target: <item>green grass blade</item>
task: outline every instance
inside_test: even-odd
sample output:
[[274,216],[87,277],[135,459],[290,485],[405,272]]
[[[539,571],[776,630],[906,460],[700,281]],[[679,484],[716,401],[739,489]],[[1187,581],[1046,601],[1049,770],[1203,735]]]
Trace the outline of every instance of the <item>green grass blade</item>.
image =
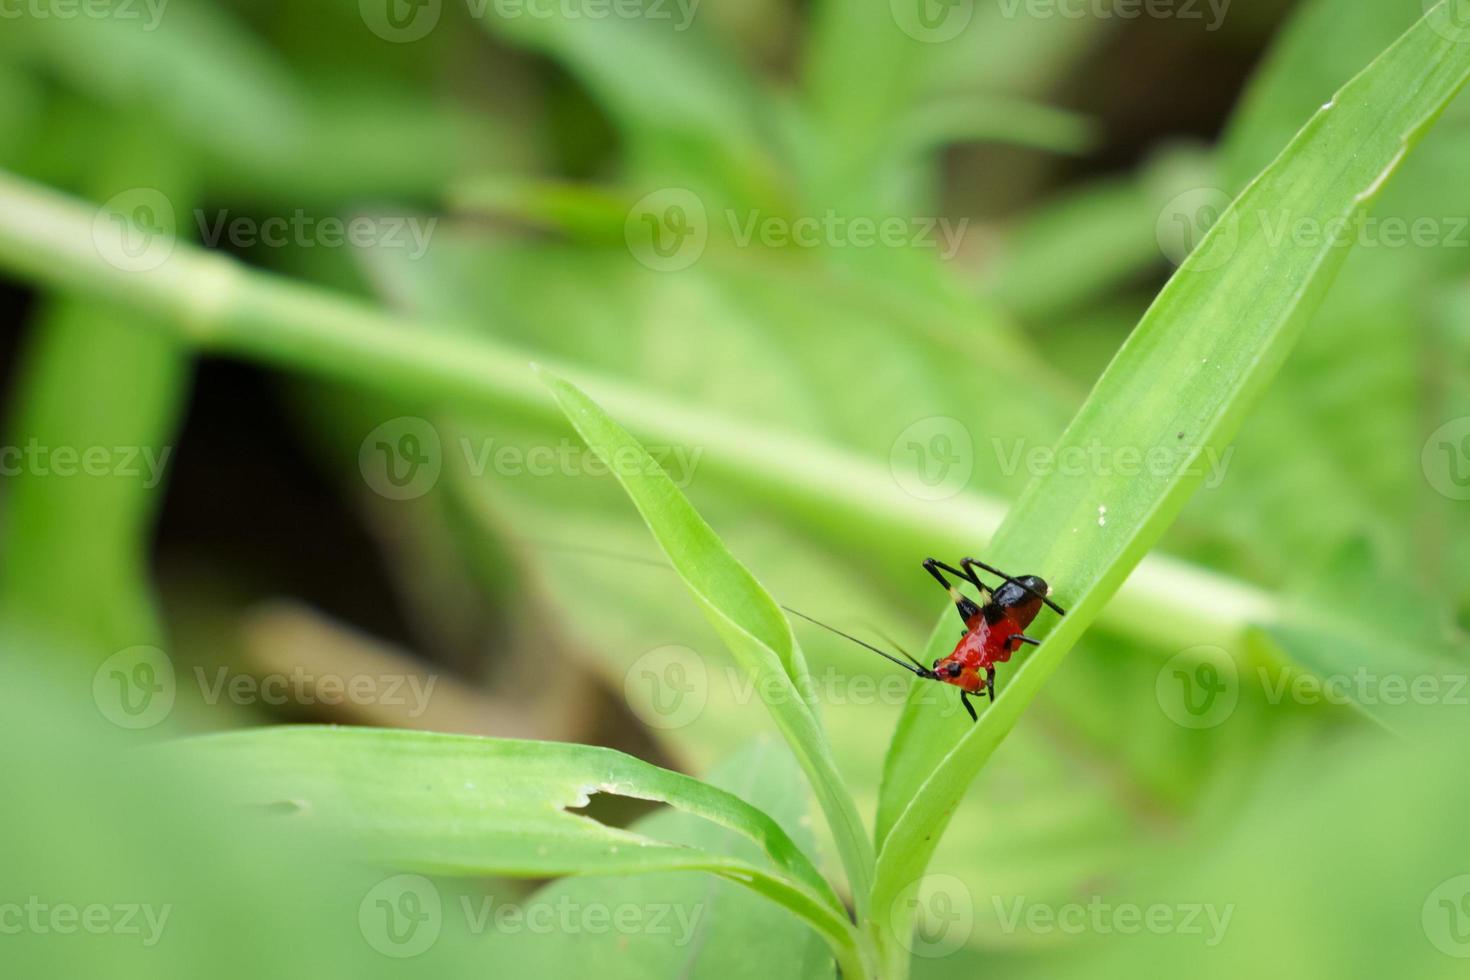
[[[734,885],[700,876],[670,873],[620,877],[582,876],[557,880],[525,899],[528,907],[573,903],[574,907],[637,905],[672,909],[667,920],[698,925],[679,937],[676,930],[630,932],[618,930],[504,934],[483,949],[485,977],[565,977],[596,976],[603,980],[643,980],[648,977],[719,978],[723,980],[772,980],[779,977],[832,977],[831,950],[802,923],[775,906]],[[804,777],[791,755],[777,739],[767,736],[746,745],[703,774],[704,780],[747,801],[780,822],[799,846],[814,846],[809,799]],[[752,849],[730,831],[675,809],[664,809],[634,822],[631,829],[646,836],[707,850],[745,852]]]
[[[192,371],[188,347],[124,306],[80,297],[55,297],[40,310],[25,353],[14,414],[7,424],[6,445],[41,448],[45,453],[7,477],[6,518],[0,540],[0,616],[35,629],[52,631],[100,658],[125,647],[163,642],[148,572],[148,533],[164,492],[163,481]],[[181,214],[193,194],[192,163],[157,127],[135,124],[99,134],[96,141],[106,150],[92,182],[100,197],[109,198],[149,179],[152,191]],[[69,473],[62,452],[73,456]]]
[[[855,944],[841,903],[805,855],[772,818],[723,790],[609,749],[565,743],[492,739],[395,730],[298,726],[231,733],[185,741],[175,749],[204,764],[234,774],[240,803],[281,809],[303,829],[348,838],[362,855],[390,866],[431,873],[539,877],[581,874],[630,874],[690,870],[707,871],[748,886],[799,915],[830,941],[838,955],[852,959]],[[758,844],[776,867],[763,867],[729,855],[666,842],[611,827],[568,810],[585,805],[594,792],[662,802],[743,835]]]
[[[1457,44],[1425,20],[1409,31],[1317,113],[1283,154],[1246,189],[1163,290],[1059,442],[1058,456],[1100,445],[1114,451],[1180,453],[1181,464],[1197,461],[1206,451],[1221,452],[1279,366],[1348,251],[1325,235],[1317,243],[1271,236],[1272,221],[1310,222],[1319,228],[1361,214],[1470,75],[1470,45]],[[1065,654],[1178,512],[1201,479],[1188,465],[1124,476],[1116,467],[1053,473],[1029,486],[1000,528],[988,557],[1001,567],[1040,574],[1055,584],[1058,600],[1071,611],[1003,687],[1001,696],[976,725],[964,731],[908,706],[886,772],[873,909],[882,923],[900,890],[924,873],[939,834],[972,780]]]
[[575,428],[599,457],[623,462],[611,467],[712,624],[762,692],[779,691],[766,705],[808,776],[833,833],[860,912],[864,906],[874,857],[856,808],[840,778],[816,714],[813,690],[804,660],[780,607],[727,549],[699,514],[640,444],[576,387],[543,372],[543,377]]

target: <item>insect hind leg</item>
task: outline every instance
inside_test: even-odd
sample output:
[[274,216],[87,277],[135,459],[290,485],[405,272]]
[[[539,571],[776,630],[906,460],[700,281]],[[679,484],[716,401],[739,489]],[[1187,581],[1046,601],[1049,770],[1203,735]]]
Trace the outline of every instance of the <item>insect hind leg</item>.
[[994,590],[980,582],[975,567],[999,577],[1005,581],[1018,587],[1040,600],[1060,615],[1065,615],[1065,610],[1053,601],[1049,597],[1029,588],[1012,576],[995,567],[971,557],[961,558],[960,566],[965,570],[963,574],[971,581],[976,582],[980,587],[990,591]]
[[923,561],[923,567],[951,596],[961,617],[966,623],[979,612],[979,606],[965,595],[944,576],[943,571],[972,582],[985,591],[990,591],[973,574],[961,571],[931,557]]

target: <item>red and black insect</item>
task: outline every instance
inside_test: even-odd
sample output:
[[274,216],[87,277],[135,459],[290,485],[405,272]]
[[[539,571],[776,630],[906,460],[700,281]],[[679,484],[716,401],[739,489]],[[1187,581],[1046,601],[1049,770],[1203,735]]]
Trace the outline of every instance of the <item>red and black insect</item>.
[[[1049,598],[1051,587],[1041,578],[1032,574],[1015,578],[973,558],[961,558],[959,569],[929,557],[922,565],[949,593],[964,624],[961,638],[951,652],[927,667],[905,652],[902,659],[790,608],[790,612],[873,651],[922,678],[940,681],[961,688],[961,700],[974,721],[979,718],[968,696],[985,692],[993,702],[996,694],[996,664],[1008,662],[1021,645],[1039,645],[1039,641],[1023,633],[1045,604],[1062,616],[1066,612]],[[979,606],[945,577],[945,572],[969,582],[979,589],[986,601]],[[976,568],[1005,580],[1001,586],[993,588],[980,579]]]

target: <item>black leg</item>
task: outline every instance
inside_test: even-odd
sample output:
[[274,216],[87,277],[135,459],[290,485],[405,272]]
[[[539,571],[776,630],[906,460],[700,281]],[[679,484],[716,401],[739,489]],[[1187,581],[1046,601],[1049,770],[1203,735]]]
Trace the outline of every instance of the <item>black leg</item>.
[[983,593],[993,593],[993,588],[979,578],[975,571],[962,560],[959,568],[929,558],[939,568],[968,581]]
[[993,704],[996,697],[996,669],[992,666],[987,669],[986,688],[990,699]]
[[973,705],[970,701],[967,692],[961,690],[961,699],[964,706],[972,718],[972,722],[978,722],[978,715]]
[[[966,570],[966,577],[978,583],[978,577],[974,571],[975,567],[995,575],[1019,587],[1042,601],[1060,615],[1065,615],[1065,611],[1049,598],[1023,585],[1013,577],[992,566],[971,557],[965,557],[960,560],[961,567]],[[982,585],[982,588],[990,588]]]
[[967,622],[979,612],[979,607],[974,601],[963,595],[942,573],[939,569],[944,569],[952,574],[966,578],[971,577],[933,558],[929,558],[924,561],[923,566],[928,573],[932,575],[951,596],[962,619]]
[[1036,646],[1040,646],[1040,641],[1024,634],[1013,634],[1012,639],[1021,644]]

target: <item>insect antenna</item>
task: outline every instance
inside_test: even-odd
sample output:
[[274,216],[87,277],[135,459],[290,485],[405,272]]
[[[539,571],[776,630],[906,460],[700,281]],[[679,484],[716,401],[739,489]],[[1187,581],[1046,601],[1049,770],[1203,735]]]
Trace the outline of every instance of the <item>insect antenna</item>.
[[879,648],[790,607],[781,605],[786,611],[876,653],[903,668],[923,678],[935,678],[932,670],[928,669],[906,652],[902,653],[907,660],[902,659]]

